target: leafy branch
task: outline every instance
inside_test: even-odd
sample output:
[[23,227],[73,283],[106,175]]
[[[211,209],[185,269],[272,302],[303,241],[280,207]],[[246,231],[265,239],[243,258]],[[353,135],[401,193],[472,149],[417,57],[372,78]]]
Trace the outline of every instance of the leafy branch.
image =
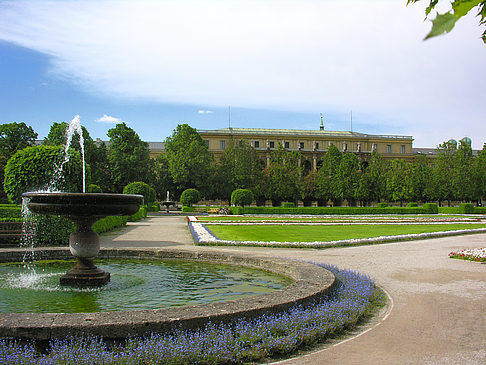
[[[452,9],[444,14],[437,14],[435,18],[431,20],[433,24],[432,28],[425,38],[428,39],[452,31],[457,21],[464,16],[469,13],[472,9],[477,8],[478,10],[477,16],[480,17],[479,25],[486,25],[486,0],[454,0],[450,3],[452,4]],[[430,14],[435,8],[439,1],[440,0],[430,0],[429,4],[426,9],[426,19],[430,19]],[[486,45],[486,29],[481,38]],[[407,4],[418,2],[419,0],[407,0]]]

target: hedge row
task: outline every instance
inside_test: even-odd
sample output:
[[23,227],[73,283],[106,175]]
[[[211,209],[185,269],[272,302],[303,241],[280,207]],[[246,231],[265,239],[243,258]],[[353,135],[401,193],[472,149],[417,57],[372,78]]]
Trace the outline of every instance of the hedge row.
[[381,208],[377,207],[293,207],[243,207],[231,207],[230,209],[232,214],[294,214],[317,215],[349,215],[372,214],[438,214],[438,209],[437,204],[429,203],[421,207],[385,207]]

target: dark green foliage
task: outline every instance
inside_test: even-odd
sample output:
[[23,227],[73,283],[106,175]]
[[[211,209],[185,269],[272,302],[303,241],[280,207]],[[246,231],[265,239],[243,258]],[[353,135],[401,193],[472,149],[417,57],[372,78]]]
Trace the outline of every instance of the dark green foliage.
[[32,227],[35,234],[35,245],[42,246],[48,246],[67,245],[69,242],[69,235],[74,231],[75,227],[74,223],[65,217],[35,214],[33,212],[28,219],[28,225]]
[[55,177],[54,172],[64,159],[64,149],[59,146],[33,146],[17,152],[12,157],[8,162],[5,170],[4,189],[8,196],[10,201],[16,203],[20,203],[22,193],[29,191],[36,191],[49,188],[53,190],[75,192],[82,192],[82,165],[80,156],[78,152],[73,150],[69,150],[70,157],[69,162],[65,163],[60,176]]
[[210,181],[213,174],[213,157],[206,144],[202,139],[197,130],[186,124],[178,125],[171,136],[166,139],[165,149],[168,165],[168,170],[174,184],[179,192],[186,189],[193,187],[198,189],[206,195],[210,190]]
[[96,221],[93,225],[93,230],[99,234],[112,230],[115,228],[121,227],[125,226],[128,220],[128,216],[109,216]]
[[117,126],[109,130],[107,134],[110,139],[110,143],[108,149],[108,158],[111,175],[111,181],[114,187],[115,192],[121,192],[125,186],[134,181],[142,181],[149,183],[154,179],[153,174],[153,169],[151,169],[148,144],[142,141],[134,130],[128,127],[125,123],[115,125]]
[[433,214],[438,214],[438,205],[435,203],[425,203],[423,206],[423,207],[428,213]]
[[471,214],[475,213],[475,208],[473,204],[469,203],[461,203],[459,207],[459,213],[462,214]]
[[156,193],[154,189],[149,185],[143,182],[137,181],[139,182],[133,182],[124,187],[123,192],[123,194],[134,194],[143,195],[144,197],[144,204],[149,204],[153,203],[156,199]]
[[21,209],[22,209],[21,205],[6,204],[2,204],[1,206],[0,204],[0,218],[7,218],[5,219],[14,218],[22,218],[22,214]]
[[183,206],[192,206],[192,204],[194,204],[198,203],[201,199],[201,195],[199,191],[195,189],[191,188],[183,191],[181,195],[180,200]]
[[249,205],[253,202],[254,198],[252,191],[248,189],[237,189],[232,192],[231,197],[231,203],[238,206],[242,206]]
[[388,203],[378,203],[377,206],[379,208],[384,208],[388,207]]
[[146,205],[147,211],[148,212],[158,212],[160,210],[160,206],[158,202],[155,201],[155,202]]
[[138,221],[142,219],[147,217],[147,208],[144,204],[143,206],[141,206],[138,212],[133,215],[128,217],[128,221],[133,222]]
[[87,192],[90,193],[102,193],[102,191],[101,187],[95,184],[90,184],[87,188]]
[[409,202],[408,204],[407,202],[407,207],[418,207],[418,203],[414,202]]

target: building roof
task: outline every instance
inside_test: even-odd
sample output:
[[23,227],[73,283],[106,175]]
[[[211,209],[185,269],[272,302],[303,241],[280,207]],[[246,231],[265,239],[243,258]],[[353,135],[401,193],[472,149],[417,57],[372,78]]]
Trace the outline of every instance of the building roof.
[[337,131],[315,130],[278,129],[250,128],[222,128],[224,129],[208,130],[198,130],[199,133],[207,134],[226,135],[244,135],[246,136],[251,135],[260,136],[264,135],[281,136],[290,136],[294,137],[297,135],[304,137],[324,138],[329,137],[358,138],[392,139],[402,139],[413,140],[413,136],[385,135],[374,135],[348,131]]

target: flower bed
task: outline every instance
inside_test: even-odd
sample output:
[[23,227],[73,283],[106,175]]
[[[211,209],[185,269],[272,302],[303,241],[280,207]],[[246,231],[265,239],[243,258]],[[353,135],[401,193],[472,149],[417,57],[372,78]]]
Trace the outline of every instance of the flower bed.
[[[201,222],[195,217],[188,217],[188,222],[196,244],[201,245],[216,245],[239,246],[285,247],[304,248],[318,248],[340,246],[381,243],[432,238],[439,237],[477,233],[486,233],[486,228],[475,228],[467,229],[447,230],[435,232],[406,234],[402,234],[365,238],[335,240],[331,241],[295,242],[288,241],[284,242],[278,241],[248,241],[226,240],[217,237],[205,226],[211,224],[220,224],[223,222]],[[263,225],[268,224],[289,225],[294,223],[286,223],[278,222],[268,223],[254,222],[253,225]],[[440,222],[440,224],[451,224],[457,222]],[[377,224],[364,221],[359,224]],[[433,224],[432,222],[426,221],[421,224]],[[474,223],[470,222],[460,222],[463,223],[470,223],[472,228]],[[241,225],[244,223],[234,223],[231,225]],[[319,225],[319,223],[309,223],[309,225]]]
[[467,249],[456,252],[451,252],[449,255],[450,258],[453,258],[473,261],[482,262],[486,262],[486,248],[477,248],[475,249]]
[[250,320],[216,326],[211,324],[200,330],[176,330],[168,334],[153,334],[143,338],[130,338],[125,344],[108,347],[101,338],[74,338],[52,341],[46,354],[37,352],[33,344],[24,345],[10,340],[0,340],[0,363],[7,364],[159,364],[228,364],[261,361],[271,357],[287,356],[302,348],[315,344],[329,338],[340,336],[347,330],[354,327],[384,304],[386,300],[384,293],[378,289],[370,278],[352,271],[340,270],[333,266],[322,265],[336,276],[335,289],[330,298],[323,298],[311,305],[294,307],[287,311],[278,314],[266,315]]

